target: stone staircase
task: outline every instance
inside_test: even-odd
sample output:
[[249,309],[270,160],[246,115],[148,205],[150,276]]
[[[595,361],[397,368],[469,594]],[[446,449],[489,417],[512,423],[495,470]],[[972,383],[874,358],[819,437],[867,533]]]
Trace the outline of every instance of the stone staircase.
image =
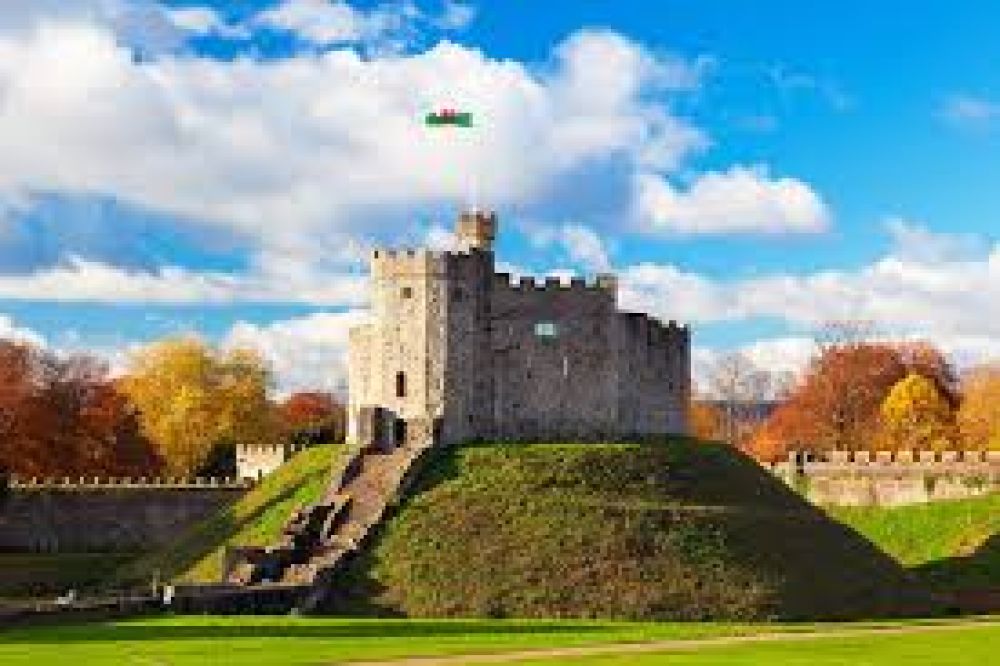
[[416,465],[431,447],[433,442],[428,441],[420,445],[400,446],[387,451],[371,448],[354,451],[348,455],[334,474],[325,496],[315,504],[295,512],[284,527],[282,539],[277,545],[266,548],[244,548],[231,550],[226,568],[226,582],[250,586],[280,585],[300,587],[308,591],[299,598],[296,608],[304,613],[313,610],[324,600],[334,576],[350,554],[358,550],[415,475]]

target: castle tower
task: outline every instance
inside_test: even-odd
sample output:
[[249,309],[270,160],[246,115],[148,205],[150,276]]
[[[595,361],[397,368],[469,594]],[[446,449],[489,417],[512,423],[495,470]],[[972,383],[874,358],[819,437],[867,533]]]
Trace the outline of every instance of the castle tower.
[[496,236],[497,228],[496,212],[489,212],[473,210],[461,214],[457,227],[457,235],[462,249],[471,250],[492,251],[493,242]]

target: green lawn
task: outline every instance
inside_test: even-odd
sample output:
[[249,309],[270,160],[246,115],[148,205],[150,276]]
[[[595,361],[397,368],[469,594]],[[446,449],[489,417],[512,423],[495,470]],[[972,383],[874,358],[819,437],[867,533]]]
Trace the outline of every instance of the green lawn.
[[855,529],[905,566],[914,570],[937,587],[1000,587],[1000,544],[996,535],[1000,534],[1000,493],[977,498],[895,507],[826,507],[830,514]]
[[[807,631],[899,625],[898,623],[806,625],[746,625],[715,623],[629,623],[590,621],[408,620],[253,617],[176,617],[59,627],[38,627],[0,632],[0,664],[29,664],[70,663],[77,666],[92,664],[165,664],[176,665],[214,663],[261,664],[330,664],[350,661],[514,651],[654,640],[694,639],[785,631]],[[957,653],[970,663],[988,663],[987,644],[1000,639],[1000,625],[988,627],[971,625],[960,630],[901,636],[868,636],[732,646],[705,646],[696,654],[631,654],[616,661],[607,657],[587,659],[596,663],[674,663],[751,664],[896,664],[905,659],[921,664],[956,663]],[[556,659],[537,663],[567,663]]]
[[953,666],[957,664],[997,664],[996,645],[1000,638],[1000,626],[988,626],[970,626],[956,631],[916,633],[904,635],[869,635],[840,638],[824,637],[807,640],[790,640],[722,646],[708,646],[689,651],[658,652],[638,654],[623,654],[610,656],[520,660],[511,663],[523,666],[534,664],[549,666],[572,663],[593,666],[624,664],[635,666],[667,664],[673,666],[757,666],[763,664],[771,666],[887,666]]

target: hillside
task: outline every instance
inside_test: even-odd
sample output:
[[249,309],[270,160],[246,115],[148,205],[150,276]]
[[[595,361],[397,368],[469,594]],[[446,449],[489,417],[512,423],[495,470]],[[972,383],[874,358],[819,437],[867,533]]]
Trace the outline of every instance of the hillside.
[[566,445],[479,444],[440,452],[375,541],[337,581],[329,610],[422,616],[565,617],[739,619],[873,616],[905,610],[925,610],[923,596],[912,592],[900,567],[853,531],[828,518],[747,459],[725,447],[680,439],[642,444]]
[[282,527],[295,507],[310,504],[320,497],[329,479],[331,464],[339,449],[331,444],[309,448],[297,454],[237,501],[194,527],[169,548],[142,556],[121,571],[118,578],[130,582],[148,581],[155,577],[190,582],[214,582],[219,580],[225,545],[267,545],[277,542]]
[[883,550],[936,588],[1000,588],[1000,493],[977,498],[897,507],[835,507],[827,509],[831,515],[860,532]]

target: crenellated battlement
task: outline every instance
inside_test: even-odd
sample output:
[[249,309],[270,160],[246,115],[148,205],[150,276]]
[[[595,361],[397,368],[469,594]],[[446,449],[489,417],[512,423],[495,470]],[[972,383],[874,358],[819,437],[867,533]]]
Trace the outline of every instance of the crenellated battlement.
[[848,505],[899,505],[946,499],[960,499],[1000,490],[1000,451],[906,451],[830,451],[819,455],[806,452],[791,452],[784,462],[764,463],[764,467],[819,504]]
[[522,276],[516,279],[509,273],[494,273],[494,288],[508,288],[515,291],[536,292],[563,292],[606,293],[613,292],[617,285],[609,282],[606,275],[600,275],[593,278],[571,277],[567,280],[556,276],[547,276],[541,279],[531,276]]
[[240,490],[250,488],[253,484],[252,480],[233,477],[32,477],[10,476],[9,487],[12,491],[42,491],[47,490],[76,491],[120,489],[141,490],[187,490],[191,489],[200,490],[210,489],[229,490]]

